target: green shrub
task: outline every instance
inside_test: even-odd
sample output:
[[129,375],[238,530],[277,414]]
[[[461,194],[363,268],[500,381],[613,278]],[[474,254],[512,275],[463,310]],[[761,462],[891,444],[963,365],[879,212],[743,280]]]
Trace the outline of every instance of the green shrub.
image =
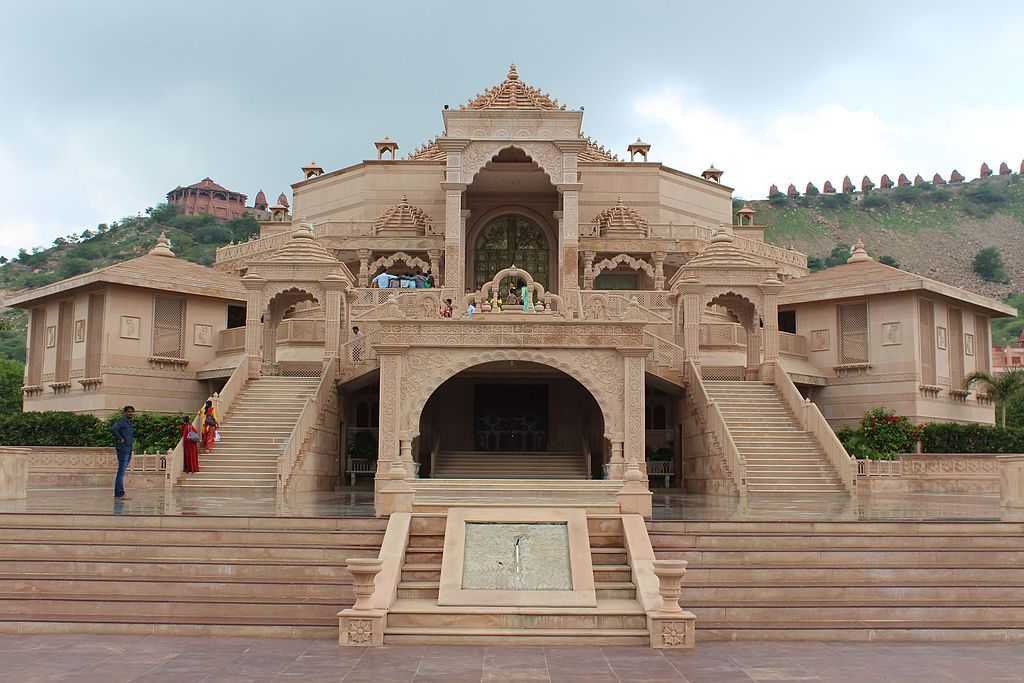
[[1024,453],[1024,429],[1014,428],[1001,428],[988,425],[949,423],[930,423],[921,429],[922,450],[927,453]]
[[823,208],[832,209],[841,209],[849,207],[851,203],[851,198],[849,193],[836,193],[834,194],[825,194],[820,196],[820,203]]
[[828,257],[825,258],[824,263],[825,267],[829,268],[847,263],[848,260],[852,254],[852,251],[849,245],[843,244],[838,244],[833,248]]
[[887,457],[900,453],[906,453],[915,451],[919,430],[905,416],[897,416],[891,411],[884,408],[875,408],[867,412],[862,420],[859,432],[864,440],[864,445],[869,449]]
[[862,201],[862,206],[869,209],[874,208],[883,208],[888,207],[889,203],[888,199],[877,193],[868,193]]
[[1008,280],[999,250],[995,247],[987,247],[978,251],[974,259],[973,267],[975,272],[984,279],[993,282],[1008,282]]
[[787,206],[789,202],[788,196],[781,192],[776,192],[769,195],[768,200],[770,205],[777,208],[781,208]]
[[898,268],[899,264],[897,260],[893,257],[888,255],[884,255],[878,258],[878,262],[884,265],[887,265],[891,267]]
[[[113,415],[106,419],[87,414],[54,411],[16,413],[0,416],[0,445],[17,446],[113,447],[113,438],[109,428],[120,415]],[[180,416],[147,413],[136,413],[134,452],[164,451],[175,446],[179,439]]]

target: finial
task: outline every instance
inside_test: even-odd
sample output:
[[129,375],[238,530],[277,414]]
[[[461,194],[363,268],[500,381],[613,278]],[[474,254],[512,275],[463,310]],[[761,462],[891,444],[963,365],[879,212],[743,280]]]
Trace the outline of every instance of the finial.
[[513,63],[511,63],[507,75],[507,80],[513,81],[518,80],[519,76],[518,74],[516,65]]
[[155,246],[149,251],[149,255],[168,257],[175,257],[175,255],[171,248],[170,242],[165,233],[162,231],[158,238]]
[[863,240],[859,238],[855,244],[851,255],[847,260],[848,265],[849,264],[865,262],[869,262],[874,260],[867,252]]

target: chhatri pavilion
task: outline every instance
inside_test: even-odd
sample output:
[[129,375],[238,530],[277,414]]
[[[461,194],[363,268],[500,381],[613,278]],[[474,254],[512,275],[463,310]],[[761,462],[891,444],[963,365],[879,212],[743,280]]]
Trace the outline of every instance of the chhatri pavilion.
[[[140,258],[8,297],[6,304],[31,312],[24,409],[110,413],[129,402],[139,410],[188,413],[212,394],[222,417],[223,440],[195,475],[183,473],[180,447],[167,460],[167,488],[233,494],[326,491],[372,483],[376,513],[392,527],[422,514],[449,513],[440,586],[418,596],[441,605],[527,605],[535,591],[500,590],[485,599],[450,574],[470,562],[473,523],[567,524],[573,572],[565,600],[566,609],[602,609],[602,589],[584,579],[576,554],[595,515],[620,515],[617,530],[636,546],[633,569],[652,642],[669,647],[693,638],[679,614],[659,611],[657,582],[642,596],[645,575],[671,584],[672,567],[643,565],[643,538],[631,520],[650,515],[652,486],[744,499],[857,495],[857,465],[832,432],[882,405],[916,421],[994,422],[990,398],[963,386],[967,374],[990,369],[990,320],[1016,313],[1003,303],[877,262],[859,242],[847,264],[811,274],[804,254],[767,243],[753,209],[735,210],[723,170],[682,171],[650,159],[651,145],[637,138],[620,158],[583,133],[583,115],[524,82],[513,65],[503,81],[456,108],[443,108],[443,132],[401,159],[395,139],[375,141],[376,157],[329,171],[311,161],[252,241],[220,247],[212,269],[179,260],[166,238]],[[380,642],[391,602],[380,594],[382,582],[396,571],[381,551],[384,567],[356,568],[356,616],[343,617],[342,641]],[[463,523],[453,544],[453,509]]]

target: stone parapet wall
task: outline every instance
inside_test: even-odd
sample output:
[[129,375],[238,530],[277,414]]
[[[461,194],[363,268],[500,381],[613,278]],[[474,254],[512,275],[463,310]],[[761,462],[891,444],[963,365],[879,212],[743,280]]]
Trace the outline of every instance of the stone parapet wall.
[[[110,447],[82,447],[32,446],[22,449],[27,452],[29,474],[28,488],[61,488],[106,487],[112,486],[117,467],[116,451]],[[161,466],[161,455],[133,454],[132,463],[128,475],[126,486],[144,488],[163,486],[164,471]]]
[[910,493],[988,495],[998,495],[1000,490],[1000,472],[996,454],[904,454],[894,461],[868,461],[861,463],[861,473],[858,477],[858,490],[863,494],[901,494]]

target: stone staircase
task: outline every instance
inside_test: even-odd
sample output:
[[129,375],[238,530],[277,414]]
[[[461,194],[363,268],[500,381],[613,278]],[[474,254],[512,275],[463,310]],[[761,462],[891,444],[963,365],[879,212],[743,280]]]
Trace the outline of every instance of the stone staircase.
[[337,638],[337,611],[352,604],[351,578],[345,567],[345,557],[377,557],[387,521],[373,518],[294,518],[20,514],[0,514],[0,633],[44,633],[65,632]]
[[570,452],[537,452],[515,451],[502,452],[486,451],[450,451],[438,453],[434,465],[435,469],[431,476],[436,478],[455,479],[589,479],[589,467],[582,454]]
[[754,381],[705,381],[704,385],[709,396],[719,407],[738,450],[745,462],[747,491],[751,495],[779,495],[792,498],[802,496],[843,495],[845,490],[839,477],[812,435],[802,430],[773,385]]
[[607,514],[619,512],[619,505],[615,496],[623,487],[622,481],[592,480],[495,479],[431,479],[413,479],[410,484],[415,493],[414,512],[442,512],[452,507],[498,506],[531,508],[556,507],[582,507],[592,514]]
[[991,522],[647,522],[656,557],[689,561],[680,604],[697,615],[698,640],[1024,640],[1024,524]]
[[185,489],[227,489],[235,492],[274,493],[277,486],[278,460],[302,410],[319,383],[319,378],[261,376],[248,382],[226,416],[222,416],[220,430],[222,439],[210,453],[200,454],[200,473],[182,475],[178,485]]
[[583,645],[649,645],[649,638],[645,612],[636,599],[636,587],[626,555],[621,518],[614,515],[587,517],[598,607],[564,607],[438,606],[438,598],[447,515],[439,512],[413,515],[396,601],[389,607],[384,635],[384,644],[422,644]]

